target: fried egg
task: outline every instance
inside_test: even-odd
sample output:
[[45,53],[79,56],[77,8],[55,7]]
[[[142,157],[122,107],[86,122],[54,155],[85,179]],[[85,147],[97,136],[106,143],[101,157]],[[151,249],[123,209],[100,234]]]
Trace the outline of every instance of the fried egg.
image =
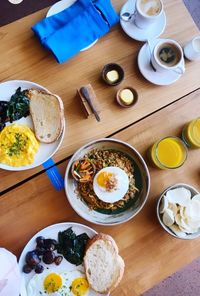
[[87,296],[89,292],[89,285],[84,273],[78,270],[74,270],[69,272],[62,272],[60,273],[52,271],[46,271],[40,274],[36,274],[32,277],[27,286],[27,296],[48,296],[46,295],[53,296]]
[[118,167],[113,167],[112,166],[104,168],[97,173],[93,181],[93,188],[95,193],[98,197],[100,199],[105,202],[109,203],[113,203],[118,201],[119,200],[123,199],[123,198],[127,192],[129,187],[129,180],[128,176],[125,172],[125,171]]
[[16,167],[28,165],[33,163],[35,155],[39,148],[39,144],[34,134],[30,128],[26,125],[12,124],[4,128],[0,134],[0,163],[4,163],[4,164]]

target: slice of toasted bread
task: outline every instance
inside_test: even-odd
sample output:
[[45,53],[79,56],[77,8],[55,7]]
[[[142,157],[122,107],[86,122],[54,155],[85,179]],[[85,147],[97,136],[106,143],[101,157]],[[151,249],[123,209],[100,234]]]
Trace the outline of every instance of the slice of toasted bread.
[[91,288],[98,293],[102,294],[112,292],[121,280],[124,272],[124,261],[118,253],[118,248],[115,242],[111,236],[100,233],[89,240],[86,246],[86,250],[84,258],[84,263],[86,274],[87,279]]
[[51,143],[57,140],[60,136],[63,130],[64,124],[64,110],[63,103],[60,97],[54,94],[39,90],[35,89],[28,89],[27,94],[30,100],[30,113],[32,117],[36,138],[41,142],[46,143]]

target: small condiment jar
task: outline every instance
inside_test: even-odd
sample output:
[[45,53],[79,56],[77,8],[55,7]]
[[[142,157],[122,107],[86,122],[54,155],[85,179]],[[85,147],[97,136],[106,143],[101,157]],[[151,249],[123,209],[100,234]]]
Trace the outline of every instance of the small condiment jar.
[[118,64],[114,63],[110,63],[110,64],[105,65],[102,71],[102,75],[101,73],[102,78],[107,84],[112,86],[120,84],[124,78],[124,71],[122,67]]
[[137,103],[138,99],[138,94],[136,90],[134,88],[130,87],[125,87],[123,88],[118,90],[117,94],[116,95],[116,100],[119,105],[123,107],[127,108],[131,107]]

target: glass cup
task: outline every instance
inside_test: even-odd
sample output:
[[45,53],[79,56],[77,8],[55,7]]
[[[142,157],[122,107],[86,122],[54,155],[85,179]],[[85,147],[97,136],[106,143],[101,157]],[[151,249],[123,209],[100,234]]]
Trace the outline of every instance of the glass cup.
[[182,132],[182,139],[187,146],[191,148],[200,148],[200,118],[197,118],[188,123],[184,128]]
[[157,167],[161,169],[175,169],[181,167],[184,163],[187,158],[187,148],[183,141],[179,138],[178,137],[170,136],[171,137],[166,137],[158,141],[150,148],[149,153],[150,158],[153,164]]
[[191,61],[200,60],[200,36],[196,36],[198,37],[195,37],[184,46],[184,54],[187,59]]

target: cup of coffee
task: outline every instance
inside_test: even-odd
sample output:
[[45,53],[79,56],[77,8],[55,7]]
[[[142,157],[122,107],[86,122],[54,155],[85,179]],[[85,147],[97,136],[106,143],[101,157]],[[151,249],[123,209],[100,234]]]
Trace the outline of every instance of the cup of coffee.
[[171,70],[176,72],[179,74],[183,74],[185,71],[184,60],[183,51],[181,47],[175,40],[167,39],[163,39],[157,43],[153,49],[151,56],[151,62],[156,71],[162,72]]
[[192,61],[199,60],[200,60],[200,36],[196,36],[198,37],[195,37],[189,42],[184,46],[184,54],[186,58]]
[[161,0],[136,0],[135,7],[135,11],[134,22],[136,26],[142,29],[144,29],[148,27],[157,21],[163,11],[163,4]]

